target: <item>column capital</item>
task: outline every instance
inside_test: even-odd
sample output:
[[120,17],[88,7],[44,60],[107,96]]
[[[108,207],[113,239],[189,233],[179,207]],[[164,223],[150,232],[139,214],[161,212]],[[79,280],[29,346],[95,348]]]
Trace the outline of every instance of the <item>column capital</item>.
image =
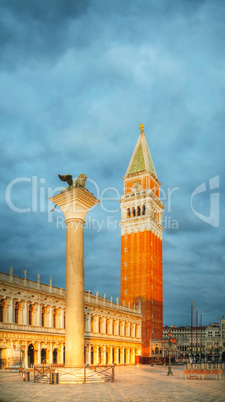
[[87,214],[90,208],[94,206],[100,202],[94,195],[85,188],[75,187],[68,191],[61,193],[50,198],[49,199],[54,203],[60,207],[64,214],[66,221],[70,219],[78,219],[84,221]]
[[7,296],[7,298],[5,300],[5,305],[6,307],[10,307],[12,299],[12,298]]

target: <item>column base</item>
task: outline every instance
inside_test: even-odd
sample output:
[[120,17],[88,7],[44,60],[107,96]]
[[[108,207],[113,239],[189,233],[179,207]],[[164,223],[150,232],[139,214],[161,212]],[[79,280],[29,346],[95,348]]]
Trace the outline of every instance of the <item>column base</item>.
[[106,376],[101,374],[95,371],[95,367],[92,369],[89,368],[84,366],[85,367],[71,367],[57,368],[54,372],[59,374],[59,383],[64,384],[77,384],[89,382],[104,382],[109,380],[104,377]]

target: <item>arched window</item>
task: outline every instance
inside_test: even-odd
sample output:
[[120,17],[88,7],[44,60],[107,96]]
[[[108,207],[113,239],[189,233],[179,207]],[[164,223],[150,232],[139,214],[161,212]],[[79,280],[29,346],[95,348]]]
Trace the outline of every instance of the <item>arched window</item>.
[[127,210],[127,218],[130,218],[131,216],[131,212],[129,207]]
[[46,364],[46,349],[41,349],[41,364]]
[[140,206],[138,206],[137,209],[137,216],[140,216],[141,215]]
[[142,208],[142,215],[145,215],[145,211],[146,211],[145,205],[143,205]]
[[132,216],[135,217],[136,216],[136,212],[134,206],[132,209]]
[[53,351],[53,364],[57,364],[57,359],[58,349],[55,348]]
[[30,344],[28,348],[28,367],[32,367],[34,363],[34,348],[33,344]]

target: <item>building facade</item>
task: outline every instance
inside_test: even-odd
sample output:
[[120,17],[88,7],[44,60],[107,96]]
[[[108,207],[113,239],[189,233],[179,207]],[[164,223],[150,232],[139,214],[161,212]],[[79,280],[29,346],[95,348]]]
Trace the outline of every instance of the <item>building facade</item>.
[[[194,361],[212,362],[225,361],[225,316],[221,320],[221,326],[217,323],[197,327],[185,326],[173,326],[171,327],[165,326],[163,330],[163,336],[164,340],[168,340],[168,333],[170,332],[173,338],[176,339],[176,343],[173,347],[173,354],[175,358],[181,361],[186,361],[191,358]],[[166,343],[162,343],[161,340],[155,339],[151,339],[150,344],[150,356],[155,358],[155,359],[164,357],[168,355],[168,348]]]
[[140,134],[124,179],[124,194],[121,198],[121,304],[134,308],[141,300],[141,307],[143,315],[142,328],[142,356],[149,357],[150,353],[149,346],[149,342],[151,338],[162,338],[163,334],[163,296],[162,253],[162,225],[163,205],[159,197],[160,185],[145,136],[143,124],[140,127]]
[[[35,364],[63,364],[65,351],[65,289],[54,287],[51,280],[49,286],[40,282],[40,275],[37,282],[28,280],[25,270],[24,278],[14,277],[12,266],[9,274],[0,273],[0,357],[1,367],[8,367],[21,364],[22,367],[31,367]],[[102,298],[98,294],[94,295],[90,292],[85,292],[85,346],[84,351],[86,364],[100,365],[109,364],[134,364],[136,356],[141,354],[141,337],[142,315],[138,305],[134,308],[119,305],[119,298],[115,304],[112,300],[106,300],[106,295]]]

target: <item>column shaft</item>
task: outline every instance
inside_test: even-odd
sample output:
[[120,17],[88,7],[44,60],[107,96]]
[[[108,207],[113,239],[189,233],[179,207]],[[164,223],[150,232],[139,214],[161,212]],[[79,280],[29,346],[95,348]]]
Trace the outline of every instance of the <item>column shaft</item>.
[[84,255],[83,232],[83,225],[84,221],[79,219],[70,219],[66,221],[67,227],[66,254],[66,333],[65,348],[66,352],[65,363],[66,368],[84,364]]

